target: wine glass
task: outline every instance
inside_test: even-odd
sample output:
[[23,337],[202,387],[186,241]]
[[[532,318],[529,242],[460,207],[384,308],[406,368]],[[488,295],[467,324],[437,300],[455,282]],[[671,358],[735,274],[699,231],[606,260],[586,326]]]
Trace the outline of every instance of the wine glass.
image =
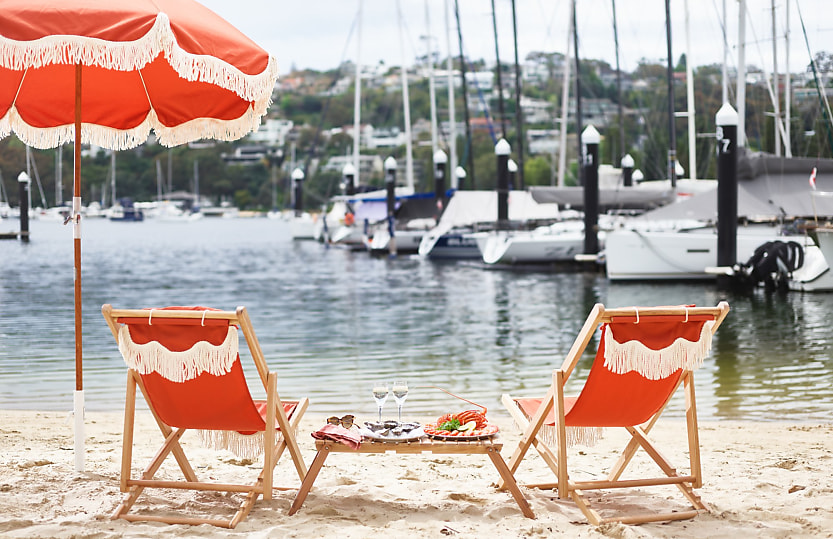
[[398,413],[400,423],[401,421],[401,413],[402,407],[407,397],[408,393],[408,386],[406,381],[394,381],[392,387],[392,392],[398,406]]
[[372,389],[373,396],[377,404],[379,412],[379,423],[382,419],[382,412],[383,406],[388,397],[390,391],[389,386],[387,382],[377,382],[373,384]]

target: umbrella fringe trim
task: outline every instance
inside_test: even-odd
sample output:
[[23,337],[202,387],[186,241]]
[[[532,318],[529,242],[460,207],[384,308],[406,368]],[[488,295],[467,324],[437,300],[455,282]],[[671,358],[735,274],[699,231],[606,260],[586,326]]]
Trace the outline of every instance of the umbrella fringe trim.
[[178,44],[167,14],[159,13],[153,26],[144,36],[132,42],[115,42],[94,38],[66,35],[46,36],[33,41],[20,41],[0,36],[0,65],[7,69],[22,71],[27,67],[38,68],[48,65],[59,64],[94,66],[121,71],[129,71],[143,68],[162,53],[173,69],[185,80],[210,83],[233,92],[244,100],[257,102],[256,110],[266,110],[271,102],[271,93],[278,76],[278,68],[274,57],[267,53],[268,59],[267,65],[262,72],[253,74],[244,73],[234,66],[218,58],[205,55],[196,55],[183,50]]
[[[125,130],[98,125],[82,124],[82,138],[84,142],[115,150],[124,150],[136,147],[146,141],[151,130],[155,132],[159,143],[169,147],[207,138],[229,141],[238,139],[250,132],[256,130],[265,111],[259,113],[250,106],[241,117],[231,120],[200,118],[172,127],[163,126],[152,109],[146,119],[136,127]],[[13,132],[27,145],[40,149],[50,149],[66,143],[72,143],[74,139],[74,125],[67,125],[45,128],[31,126],[22,119],[15,108],[11,108],[0,120],[0,138],[4,138]]]

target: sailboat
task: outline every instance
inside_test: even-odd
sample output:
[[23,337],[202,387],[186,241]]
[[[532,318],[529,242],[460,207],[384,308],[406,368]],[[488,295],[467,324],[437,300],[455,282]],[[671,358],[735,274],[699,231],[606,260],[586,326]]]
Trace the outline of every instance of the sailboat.
[[144,213],[141,209],[136,207],[131,199],[127,197],[116,198],[116,152],[112,150],[110,172],[112,204],[108,211],[108,217],[110,221],[129,222],[140,222],[144,220]]
[[[435,224],[436,208],[432,193],[415,193],[413,158],[413,141],[411,130],[408,73],[404,60],[404,31],[400,31],[400,39],[403,61],[400,72],[401,76],[404,119],[405,155],[405,186],[394,187],[395,209],[392,223],[388,220],[386,190],[343,197],[325,217],[325,223],[330,216],[339,219],[340,225],[330,236],[330,243],[356,250],[364,248],[373,253],[416,254],[423,235]],[[357,60],[356,81],[356,92],[354,112],[354,173],[357,181],[359,176],[360,106],[360,65]],[[432,144],[436,147],[436,116],[432,113]],[[401,8],[397,1],[397,13],[400,26],[404,23]],[[433,82],[432,65],[429,69],[429,82]],[[427,57],[431,60],[430,50]],[[426,4],[426,22],[428,20]],[[341,215],[334,215],[337,210]]]
[[[736,237],[736,260],[740,263],[749,261],[757,248],[768,242],[796,242],[803,251],[806,268],[797,273],[803,286],[812,287],[819,275],[827,271],[827,262],[815,263],[822,254],[809,237],[791,224],[797,219],[833,215],[833,203],[825,200],[812,205],[812,190],[806,180],[815,166],[819,172],[833,172],[833,160],[787,158],[761,152],[756,154],[740,146],[738,158],[738,212],[739,224]],[[608,233],[604,256],[608,278],[612,280],[675,280],[686,279],[711,280],[727,270],[714,267],[717,261],[717,191],[709,191],[668,207],[649,212],[629,221],[628,225]],[[738,109],[742,111],[745,82],[743,75],[743,40],[739,52]],[[743,139],[742,114],[738,113],[738,131],[739,147]],[[742,30],[746,3],[740,2],[740,26]]]

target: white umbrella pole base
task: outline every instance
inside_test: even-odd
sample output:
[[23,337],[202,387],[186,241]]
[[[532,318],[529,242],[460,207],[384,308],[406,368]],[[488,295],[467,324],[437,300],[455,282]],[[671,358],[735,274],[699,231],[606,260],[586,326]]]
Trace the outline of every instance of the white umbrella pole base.
[[85,469],[85,444],[84,421],[84,390],[76,390],[74,393],[74,408],[73,412],[74,418],[74,429],[75,443],[74,447],[75,461],[75,472],[83,472]]

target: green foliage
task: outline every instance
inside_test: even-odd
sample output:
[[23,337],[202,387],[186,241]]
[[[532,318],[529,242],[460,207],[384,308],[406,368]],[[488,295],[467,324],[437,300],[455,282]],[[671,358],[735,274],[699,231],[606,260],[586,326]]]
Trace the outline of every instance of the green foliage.
[[553,177],[553,169],[552,164],[548,158],[539,156],[527,159],[524,163],[524,178],[526,186],[531,186],[550,185]]
[[[157,160],[161,166],[165,188],[170,164],[172,189],[194,192],[194,162],[199,166],[199,191],[216,202],[231,200],[242,209],[271,209],[275,195],[280,208],[290,201],[289,158],[277,172],[274,185],[269,162],[249,166],[225,165],[220,154],[231,153],[242,141],[197,149],[186,145],[169,149],[151,143],[116,155],[117,195],[152,201],[157,192]],[[308,169],[304,187],[304,206],[319,207],[340,190],[341,173],[321,170],[330,156],[351,154],[354,138],[345,132],[328,135],[333,128],[353,127],[353,88],[334,95],[335,82],[348,71],[340,69],[323,72],[307,71],[296,75],[304,81],[297,91],[281,91],[270,114],[293,121],[297,165]],[[643,59],[628,77],[642,85],[623,93],[625,147],[621,149],[618,118],[609,119],[609,127],[596,126],[603,135],[600,153],[603,162],[617,164],[623,153],[630,153],[647,179],[665,177],[669,146],[666,65]],[[790,140],[794,155],[832,157],[830,126],[817,97],[794,101]],[[458,160],[467,170],[466,189],[494,189],[498,180],[494,142],[487,130],[475,126],[469,149],[462,132],[457,140]],[[395,81],[399,71],[396,67],[387,73],[395,83],[376,87],[366,80],[362,89],[362,124],[380,128],[404,126],[401,86]],[[715,132],[714,115],[722,104],[721,65],[700,66],[694,71],[695,131],[701,135]],[[773,151],[775,137],[769,97],[765,87],[748,85],[746,107],[746,131],[749,148]],[[539,64],[548,75],[534,83],[524,82],[524,95],[550,101],[554,115],[559,114],[562,79],[558,76],[565,60],[560,53],[532,53],[526,60]],[[687,172],[694,166],[698,177],[715,177],[714,138],[701,136],[696,139],[697,163],[688,163],[687,118],[674,120],[678,159]],[[0,171],[10,203],[17,205],[16,175],[26,169],[24,145],[13,135],[0,141]],[[100,200],[104,191],[110,192],[110,154],[82,158],[82,200]],[[587,59],[581,62],[582,97],[618,99],[615,83],[606,85],[598,74],[612,71],[608,63]],[[47,205],[54,205],[56,150],[31,150]],[[427,133],[414,146],[417,190],[432,191],[432,154]],[[525,155],[524,178],[526,185],[549,185],[553,178],[552,156]],[[411,121],[430,117],[428,81],[418,79],[409,86]],[[63,201],[71,200],[73,160],[71,145],[63,147]],[[513,94],[504,103],[508,139],[516,162],[515,102]],[[674,111],[686,111],[685,82],[679,79],[674,85]],[[443,122],[448,109],[447,90],[437,87],[437,114]],[[477,92],[471,87],[469,103],[472,119],[482,121]],[[378,149],[381,160],[390,155],[403,161],[405,148]],[[833,64],[833,54],[821,52],[815,58],[824,69]],[[383,187],[380,173],[362,179],[362,183]],[[463,95],[456,91],[457,120],[462,123]],[[567,184],[575,184],[576,160],[569,162]],[[681,54],[674,70],[684,73],[687,59]],[[33,183],[33,203],[40,205],[40,189]],[[474,170],[468,170],[468,152],[474,154]],[[550,129],[556,125],[555,118],[538,126]],[[493,116],[494,132],[500,136],[501,128]],[[440,142],[445,149],[447,133],[440,133]],[[570,144],[568,153],[575,155],[575,143]],[[485,68],[485,62],[477,60],[476,67]],[[496,115],[498,107],[494,101],[491,114]]]

